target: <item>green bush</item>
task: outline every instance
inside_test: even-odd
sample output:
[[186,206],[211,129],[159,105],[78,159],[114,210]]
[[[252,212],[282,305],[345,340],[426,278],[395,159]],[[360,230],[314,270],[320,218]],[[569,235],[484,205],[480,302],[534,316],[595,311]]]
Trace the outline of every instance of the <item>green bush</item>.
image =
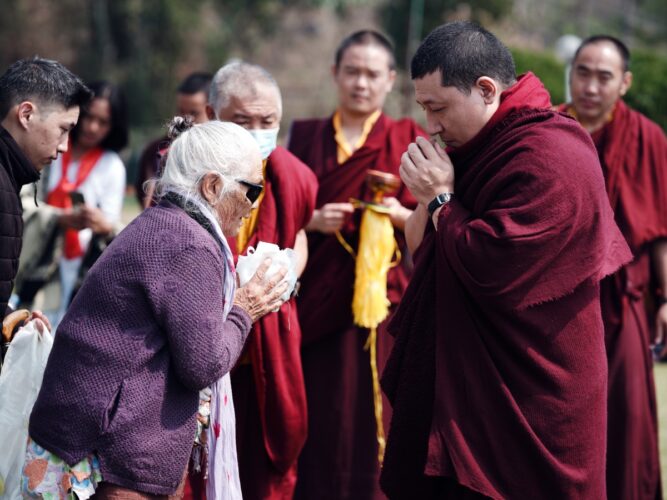
[[661,126],[663,130],[667,130],[667,73],[667,58],[653,51],[643,50],[633,50],[631,58],[631,70],[633,74],[633,83],[625,99],[630,106],[646,115]]
[[[633,50],[631,61],[631,70],[633,74],[633,84],[625,99],[630,106],[641,112],[660,125],[663,130],[667,130],[667,76],[667,58],[655,51],[645,50]],[[512,49],[518,75],[531,70],[540,78],[550,93],[553,104],[561,104],[565,98],[564,66],[550,52],[537,52],[520,49]]]
[[562,103],[565,98],[565,81],[564,70],[565,66],[555,58],[555,56],[547,52],[536,52],[519,49],[511,49],[514,58],[517,72],[517,75],[531,71],[538,76],[549,92],[551,96],[551,100],[554,105]]

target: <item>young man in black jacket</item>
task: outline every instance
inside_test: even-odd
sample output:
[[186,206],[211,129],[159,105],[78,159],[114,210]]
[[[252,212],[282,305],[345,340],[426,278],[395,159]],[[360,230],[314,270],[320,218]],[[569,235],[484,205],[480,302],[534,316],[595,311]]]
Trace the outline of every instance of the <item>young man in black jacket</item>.
[[[11,293],[21,251],[23,230],[22,209],[19,193],[22,186],[38,180],[42,169],[60,154],[67,150],[69,133],[78,120],[80,108],[90,100],[92,94],[79,78],[58,62],[35,57],[18,61],[12,64],[0,78],[0,319],[8,313],[7,304]],[[42,313],[32,313],[44,320]]]

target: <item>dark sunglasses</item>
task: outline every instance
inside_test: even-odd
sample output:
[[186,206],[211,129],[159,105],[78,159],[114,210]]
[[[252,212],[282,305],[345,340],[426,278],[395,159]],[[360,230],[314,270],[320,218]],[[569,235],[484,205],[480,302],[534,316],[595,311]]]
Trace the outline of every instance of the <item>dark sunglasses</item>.
[[249,200],[251,204],[255,202],[261,194],[264,188],[263,184],[257,184],[247,181],[239,179],[236,179],[236,182],[248,188],[246,192],[246,196],[248,200]]

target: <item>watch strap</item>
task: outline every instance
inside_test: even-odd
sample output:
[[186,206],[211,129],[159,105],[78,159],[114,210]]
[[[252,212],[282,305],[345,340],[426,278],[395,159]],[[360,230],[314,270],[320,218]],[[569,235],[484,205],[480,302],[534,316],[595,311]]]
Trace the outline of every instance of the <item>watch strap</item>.
[[430,216],[432,216],[435,211],[440,207],[450,202],[453,196],[453,193],[446,192],[448,193],[442,193],[437,195],[428,205],[427,209]]

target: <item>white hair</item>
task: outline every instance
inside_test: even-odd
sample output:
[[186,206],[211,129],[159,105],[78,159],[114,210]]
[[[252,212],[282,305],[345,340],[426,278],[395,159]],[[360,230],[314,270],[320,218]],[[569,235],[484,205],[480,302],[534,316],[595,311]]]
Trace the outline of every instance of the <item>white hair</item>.
[[246,177],[262,160],[256,140],[243,128],[230,122],[212,121],[196,125],[182,132],[170,145],[164,170],[156,185],[156,193],[160,196],[171,190],[189,199],[194,199],[206,205],[211,204],[200,195],[199,185],[203,177],[211,171],[219,175],[225,180],[220,198],[227,193],[235,180]]
[[232,96],[243,96],[250,92],[255,93],[257,84],[265,84],[275,89],[278,99],[278,110],[282,114],[282,99],[280,89],[276,81],[270,73],[261,66],[244,62],[240,60],[233,60],[220,68],[216,73],[212,80],[209,94],[209,104],[218,118],[218,112],[228,105]]

